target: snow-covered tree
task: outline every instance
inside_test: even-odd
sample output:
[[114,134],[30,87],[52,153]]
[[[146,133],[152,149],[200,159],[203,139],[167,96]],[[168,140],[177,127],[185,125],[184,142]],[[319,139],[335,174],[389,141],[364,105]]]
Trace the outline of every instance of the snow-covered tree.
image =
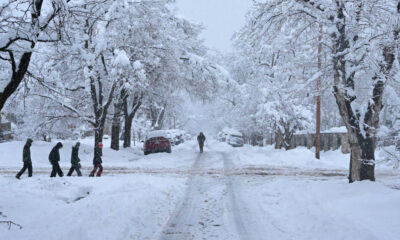
[[[397,73],[398,66],[396,59],[398,54],[399,14],[398,1],[391,0],[379,1],[374,0],[360,1],[326,0],[317,1],[303,0],[299,1],[279,0],[274,0],[255,4],[246,29],[244,29],[244,37],[248,39],[249,48],[253,49],[269,41],[279,43],[287,47],[287,52],[293,51],[292,56],[300,54],[303,63],[316,58],[316,44],[321,44],[328,63],[325,67],[325,73],[331,80],[336,101],[342,119],[349,133],[352,151],[349,178],[350,182],[367,179],[374,180],[374,153],[376,137],[376,130],[379,126],[379,116],[383,106],[382,101],[386,82]],[[309,77],[303,78],[313,80],[315,75],[321,76],[322,72],[308,66],[303,68]],[[296,66],[296,57],[285,59],[284,63],[278,63],[278,66]],[[269,52],[276,53],[277,45],[273,45]],[[259,57],[261,65],[265,60],[264,56]],[[296,72],[294,68],[289,68],[289,73]],[[262,44],[256,44],[257,39]],[[294,77],[300,77],[298,72]],[[322,40],[318,41],[320,35]]]
[[[249,99],[242,101],[247,108],[250,103],[256,106],[250,116],[254,119],[248,124],[255,124],[264,131],[276,132],[276,147],[290,149],[290,144],[294,131],[306,128],[311,126],[312,116],[310,108],[312,102],[310,97],[312,90],[310,86],[319,73],[315,61],[317,54],[316,50],[317,42],[313,40],[317,33],[312,29],[305,29],[303,33],[295,35],[292,29],[298,26],[307,26],[311,24],[307,19],[297,18],[290,21],[286,27],[281,26],[282,22],[274,18],[275,11],[271,11],[269,3],[263,4],[255,4],[248,21],[241,31],[236,34],[236,44],[244,63],[250,70],[246,70],[246,79],[244,85],[248,91],[244,94]],[[271,22],[265,22],[269,18]],[[309,46],[304,47],[307,42]]]
[[[124,129],[124,147],[129,147],[131,142],[131,130],[135,115],[140,112],[140,123],[146,118],[153,121],[153,128],[162,128],[163,119],[176,115],[180,104],[185,100],[181,97],[186,94],[206,99],[218,89],[218,79],[221,74],[220,69],[206,59],[206,49],[199,38],[201,27],[175,15],[170,9],[167,1],[119,1],[72,1],[68,8],[69,18],[65,18],[63,24],[62,41],[48,42],[46,47],[35,55],[25,79],[25,84],[21,86],[15,97],[26,101],[30,107],[29,112],[17,103],[10,105],[9,112],[12,107],[19,106],[18,115],[27,120],[31,115],[35,115],[36,130],[46,135],[56,134],[58,138],[71,136],[75,129],[88,131],[94,129],[96,146],[101,140],[106,127],[112,122],[112,136],[113,148],[119,149],[120,129]],[[63,129],[64,133],[54,132],[53,124],[58,129]],[[120,127],[124,121],[124,128]]]
[[53,0],[49,1],[39,0],[7,0],[0,3],[0,68],[2,73],[0,79],[0,110],[2,110],[7,100],[17,89],[27,73],[31,60],[33,52],[46,46],[46,43],[55,42],[61,40],[64,22],[68,15],[69,0]]

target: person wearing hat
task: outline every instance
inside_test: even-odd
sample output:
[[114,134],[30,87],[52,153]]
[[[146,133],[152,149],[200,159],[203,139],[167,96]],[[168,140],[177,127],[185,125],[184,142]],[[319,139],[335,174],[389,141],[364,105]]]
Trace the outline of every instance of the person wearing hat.
[[57,173],[61,178],[64,175],[59,165],[60,157],[59,151],[63,146],[61,142],[59,142],[54,146],[49,155],[49,160],[52,165],[52,171],[50,177],[56,177]]
[[28,177],[32,177],[32,173],[33,173],[32,169],[32,165],[30,148],[32,144],[33,140],[29,138],[28,138],[25,145],[24,144],[23,153],[23,166],[21,170],[17,173],[16,178],[19,179],[20,179],[21,175],[28,169]]
[[98,169],[97,175],[95,176],[99,177],[101,176],[103,169],[102,164],[101,153],[101,149],[103,146],[104,145],[100,142],[95,148],[94,156],[93,161],[93,163],[94,167],[89,176],[90,177],[94,177],[95,174]]
[[67,175],[67,176],[71,176],[75,169],[76,173],[77,171],[78,176],[82,176],[80,169],[81,167],[80,163],[80,159],[78,155],[79,152],[80,142],[77,142],[75,146],[73,148],[72,146],[71,163],[71,167]]

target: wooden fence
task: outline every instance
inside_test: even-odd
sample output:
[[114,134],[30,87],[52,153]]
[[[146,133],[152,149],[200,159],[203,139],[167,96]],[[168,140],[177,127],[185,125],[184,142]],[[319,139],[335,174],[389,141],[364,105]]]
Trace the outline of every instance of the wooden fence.
[[[321,132],[321,137],[320,141],[321,151],[325,151],[336,150],[340,148],[343,153],[350,153],[350,145],[348,139],[348,134],[343,131],[338,131],[332,130],[328,132]],[[254,146],[258,146],[273,145],[275,142],[275,134],[269,132],[262,134],[258,133],[244,134],[244,139],[245,143],[250,144]],[[315,147],[315,133],[300,133],[294,134],[290,144],[290,150],[301,146],[309,148]],[[377,137],[377,147],[382,147],[396,145],[400,150],[400,135],[399,131],[391,133],[384,137]]]
[[[350,153],[350,146],[348,141],[348,137],[347,133],[321,133],[321,137],[320,142],[321,150],[326,151],[341,149],[343,153]],[[301,146],[307,147],[309,149],[313,147],[315,147],[315,134],[307,133],[309,134],[296,134],[294,135],[290,144],[291,148],[295,148]]]

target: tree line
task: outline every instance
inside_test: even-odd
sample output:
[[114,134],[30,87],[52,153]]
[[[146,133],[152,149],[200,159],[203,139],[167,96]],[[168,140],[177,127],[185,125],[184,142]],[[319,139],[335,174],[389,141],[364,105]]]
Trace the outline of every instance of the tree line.
[[4,88],[0,96],[0,110],[8,103],[6,110],[19,116],[25,124],[24,131],[46,138],[51,131],[69,137],[72,130],[87,125],[94,130],[95,139],[94,146],[102,142],[106,121],[112,121],[112,148],[119,150],[119,139],[123,131],[123,147],[129,147],[131,143],[131,131],[134,117],[140,112],[141,118],[137,121],[144,121],[153,129],[161,129],[166,118],[175,115],[180,102],[184,101],[182,93],[206,99],[218,89],[219,71],[215,64],[206,59],[207,50],[199,37],[202,27],[180,17],[169,7],[170,1],[99,0],[87,1],[74,0],[24,1],[8,0],[0,6],[1,37],[0,48],[0,66],[3,71],[1,78]]
[[231,113],[236,115],[240,128],[245,129],[249,132],[271,132],[275,134],[276,147],[290,149],[290,143],[294,133],[299,130],[315,130],[315,112],[316,98],[322,95],[322,127],[343,125],[347,128],[351,149],[349,182],[366,179],[374,180],[375,157],[374,153],[376,145],[377,133],[381,123],[390,126],[399,117],[399,64],[400,1],[396,0],[377,1],[373,0],[320,0],[272,0],[270,1],[255,1],[247,17],[246,25],[234,35],[235,45],[239,52],[231,62],[226,64],[239,85],[237,93],[231,92],[225,95],[225,99],[229,99],[233,107]]

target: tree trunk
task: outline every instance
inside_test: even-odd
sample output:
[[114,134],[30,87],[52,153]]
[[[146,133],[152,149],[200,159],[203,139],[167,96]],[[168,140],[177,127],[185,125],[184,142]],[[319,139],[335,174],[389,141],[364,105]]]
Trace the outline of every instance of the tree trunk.
[[126,97],[123,101],[123,109],[125,122],[124,125],[124,142],[123,147],[126,148],[131,146],[131,133],[132,123],[134,118],[142,103],[143,97],[143,93],[138,92],[134,94],[133,103],[131,109],[128,109],[128,101]]
[[119,139],[121,124],[120,125],[120,120],[113,119],[112,127],[111,132],[111,149],[118,151],[119,149]]
[[118,152],[119,148],[119,142],[121,126],[121,113],[122,111],[121,106],[123,104],[114,104],[114,114],[112,123],[111,140],[111,149],[117,150]]
[[289,150],[295,147],[293,146],[292,145],[293,131],[290,130],[290,123],[286,123],[288,124],[285,124],[284,143],[283,141],[285,149],[285,150]]
[[283,135],[280,129],[279,128],[276,130],[275,137],[275,149],[281,149],[283,145],[282,142],[283,144],[284,138],[283,140]]
[[349,178],[350,183],[357,181],[368,180],[375,181],[374,171],[375,167],[374,161],[375,161],[374,151],[375,149],[375,140],[371,138],[365,139],[358,137],[354,134],[349,134],[349,138],[351,149],[350,161]]
[[[100,143],[104,142],[103,141],[104,130],[104,126],[99,126],[99,127],[95,129],[95,143],[94,148],[96,148],[99,144]],[[102,148],[100,148],[100,154],[102,157]]]
[[133,117],[129,116],[125,116],[124,131],[124,140],[123,147],[126,148],[131,147],[131,132]]
[[161,112],[158,119],[158,126],[157,130],[161,130],[163,127],[165,112],[165,107],[164,107]]
[[152,129],[157,130],[161,130],[163,126],[163,123],[165,111],[165,106],[161,108],[160,108],[153,106],[150,109],[150,115],[152,122]]
[[[282,127],[277,127],[275,135],[275,149],[280,149],[284,146],[285,150],[289,150],[293,148],[292,143],[293,135],[294,131],[291,129],[290,128],[290,123],[285,123],[285,122],[281,120],[280,122],[280,126]],[[285,129],[284,130],[284,132],[282,132],[281,128]]]

